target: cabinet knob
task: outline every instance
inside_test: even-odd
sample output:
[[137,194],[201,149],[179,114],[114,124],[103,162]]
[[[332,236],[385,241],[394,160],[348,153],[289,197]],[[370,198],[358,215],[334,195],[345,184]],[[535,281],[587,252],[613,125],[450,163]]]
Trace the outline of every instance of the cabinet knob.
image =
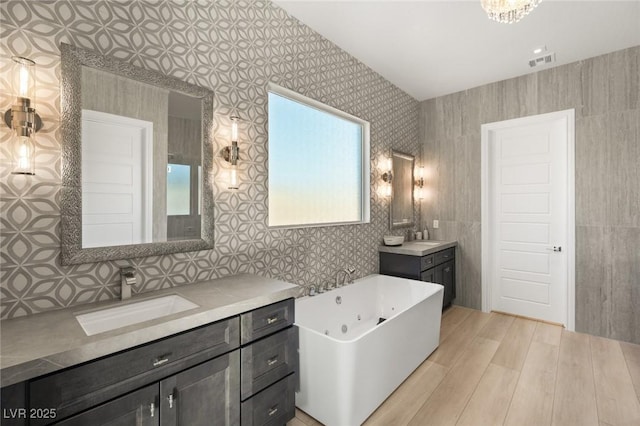
[[271,324],[277,321],[278,320],[278,316],[276,315],[277,316],[269,317],[267,319],[267,324]]
[[168,400],[170,410],[171,409],[173,408],[174,398],[173,394],[169,394],[167,398]]
[[150,405],[150,417],[154,417],[155,413],[155,404],[153,401]]
[[278,410],[277,405],[271,407],[268,412],[268,416],[272,416],[276,414]]
[[274,365],[278,361],[278,357],[276,356],[273,357],[267,360],[267,365],[270,366]]

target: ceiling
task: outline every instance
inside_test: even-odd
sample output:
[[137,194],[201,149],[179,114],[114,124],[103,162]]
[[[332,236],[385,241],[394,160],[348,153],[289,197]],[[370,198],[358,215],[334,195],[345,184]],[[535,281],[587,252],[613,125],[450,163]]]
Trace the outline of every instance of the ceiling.
[[[412,1],[395,0],[379,1],[345,1],[273,0],[277,5],[370,67],[419,101],[498,81],[622,49],[640,44],[640,1],[563,1],[543,0],[538,7],[516,24],[501,24],[488,19],[478,0],[434,1],[430,0]],[[532,51],[539,46],[546,46],[548,52],[555,52],[556,63],[530,68],[527,61],[537,56]]]

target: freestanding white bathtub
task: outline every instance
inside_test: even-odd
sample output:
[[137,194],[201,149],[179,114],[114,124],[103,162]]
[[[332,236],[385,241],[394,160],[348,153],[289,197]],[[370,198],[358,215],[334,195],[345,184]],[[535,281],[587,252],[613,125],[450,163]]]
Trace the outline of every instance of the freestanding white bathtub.
[[[438,347],[443,295],[442,285],[382,275],[370,275],[344,287],[311,297],[296,299],[296,324],[299,329],[300,389],[296,394],[296,406],[327,426],[358,426]],[[378,324],[381,318],[387,319]]]

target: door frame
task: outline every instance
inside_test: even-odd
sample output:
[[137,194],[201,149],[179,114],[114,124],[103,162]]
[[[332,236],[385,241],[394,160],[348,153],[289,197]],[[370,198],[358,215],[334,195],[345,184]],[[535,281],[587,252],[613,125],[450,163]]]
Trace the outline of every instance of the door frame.
[[482,306],[482,312],[488,312],[492,310],[492,270],[490,266],[493,260],[491,249],[491,237],[493,230],[489,229],[490,217],[489,205],[491,197],[490,172],[492,168],[489,141],[489,135],[491,131],[524,125],[536,124],[553,120],[564,119],[567,127],[567,210],[567,267],[566,326],[569,331],[574,331],[575,327],[575,191],[575,109],[566,110],[524,117],[497,122],[482,124],[481,129],[481,259],[482,272],[481,276]]

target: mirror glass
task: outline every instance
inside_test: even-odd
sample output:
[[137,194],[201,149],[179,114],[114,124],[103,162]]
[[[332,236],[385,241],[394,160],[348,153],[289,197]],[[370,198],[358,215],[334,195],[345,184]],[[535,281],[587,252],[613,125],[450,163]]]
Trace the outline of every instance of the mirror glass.
[[211,185],[207,177],[212,163],[211,127],[213,95],[211,91],[153,71],[136,67],[119,60],[62,43],[62,67],[61,94],[64,166],[62,207],[63,215],[63,263],[70,264],[119,259],[210,248],[213,243],[211,224],[213,206]]
[[392,194],[390,214],[390,221],[391,228],[409,227],[414,225],[414,215],[413,206],[414,202],[413,195],[413,186],[414,178],[413,174],[415,157],[414,156],[393,150],[391,154],[392,162]]
[[201,126],[202,104],[201,99],[94,68],[83,66],[81,83],[82,93],[82,247],[101,247],[200,238],[201,160]]

